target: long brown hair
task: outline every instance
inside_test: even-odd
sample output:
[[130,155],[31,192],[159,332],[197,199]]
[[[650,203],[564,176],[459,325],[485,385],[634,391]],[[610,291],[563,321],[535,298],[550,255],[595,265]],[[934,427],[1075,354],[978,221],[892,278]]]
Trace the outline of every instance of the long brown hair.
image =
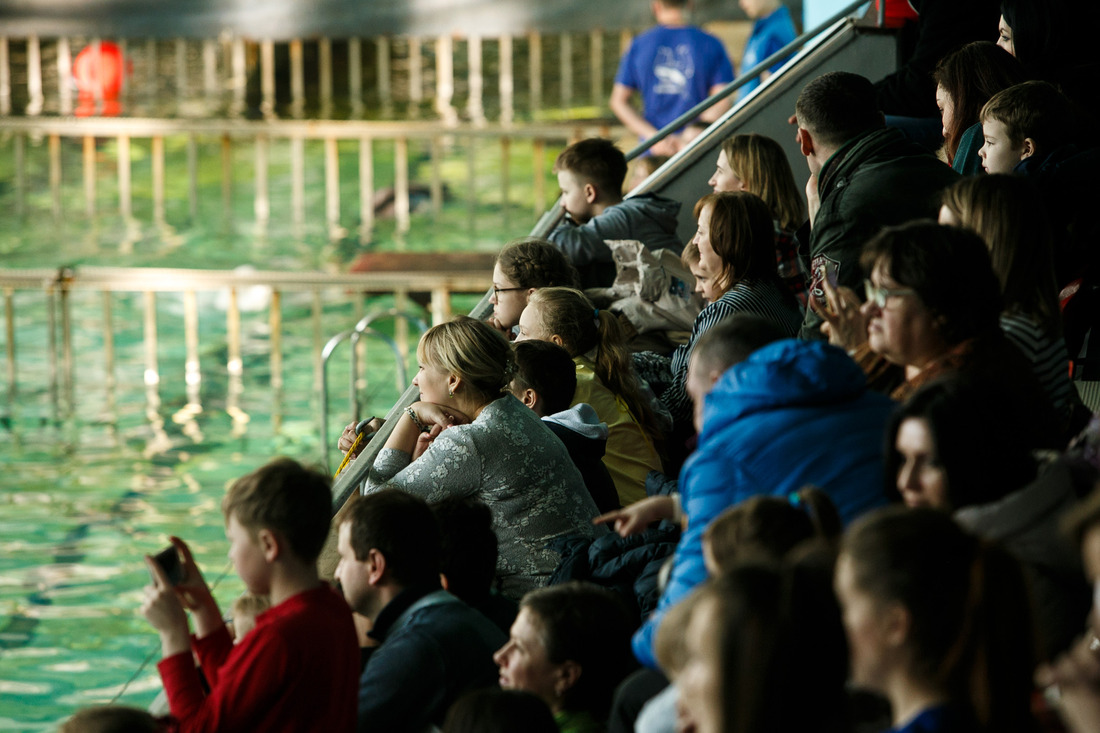
[[950,98],[953,106],[952,124],[946,129],[945,146],[948,162],[952,162],[959,146],[962,135],[967,129],[980,121],[979,115],[984,104],[993,96],[1002,90],[1022,82],[1027,78],[1023,67],[1017,59],[994,43],[986,41],[977,41],[968,44],[942,59],[933,73],[934,80]]
[[779,143],[769,137],[754,133],[733,135],[722,142],[722,148],[730,168],[741,181],[746,191],[756,194],[768,205],[772,217],[782,229],[794,230],[800,227],[806,218],[801,195],[795,182],[793,172],[787,157]]
[[1051,228],[1042,196],[1031,182],[1024,177],[1007,175],[985,175],[961,179],[944,191],[942,203],[958,220],[961,226],[978,234],[988,247],[994,271],[1001,285],[1005,311],[1035,318],[1047,331],[1056,335],[1061,333],[1061,320],[1058,305],[1058,286],[1055,272]]
[[896,506],[874,511],[854,524],[842,540],[841,558],[851,561],[855,586],[879,602],[900,604],[909,614],[910,622],[905,644],[909,652],[909,675],[946,693],[953,702],[969,709],[981,731],[1029,731],[1034,728],[1029,704],[1036,653],[1031,605],[1023,569],[1007,552],[963,531],[946,513],[928,508],[912,509]]
[[712,207],[709,231],[711,246],[722,262],[723,270],[715,275],[721,286],[727,291],[743,279],[774,279],[778,277],[775,250],[775,229],[768,206],[759,196],[748,192],[722,192],[708,194],[698,200],[694,208],[694,215],[697,220],[708,205]]

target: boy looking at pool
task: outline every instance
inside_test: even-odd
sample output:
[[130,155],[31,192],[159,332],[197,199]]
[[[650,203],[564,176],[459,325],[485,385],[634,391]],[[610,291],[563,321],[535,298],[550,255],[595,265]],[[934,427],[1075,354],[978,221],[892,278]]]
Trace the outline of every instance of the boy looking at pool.
[[549,235],[548,239],[563,251],[578,271],[582,287],[608,287],[615,281],[616,269],[607,240],[639,240],[650,250],[669,248],[679,254],[683,245],[676,235],[679,202],[652,194],[643,194],[624,199],[621,191],[627,171],[625,156],[610,139],[590,138],[568,146],[556,159],[554,169],[561,191],[561,206],[569,217]]
[[[185,578],[173,588],[160,566],[148,555],[145,559],[154,582],[146,588],[142,612],[160,634],[163,658],[158,665],[173,716],[180,720],[180,731],[353,731],[356,723],[356,700],[360,655],[351,612],[341,596],[321,581],[315,564],[330,529],[331,493],[329,478],[282,457],[235,481],[223,501],[230,560],[250,593],[270,595],[271,608],[257,616],[256,627],[235,646],[216,603],[185,542],[173,536],[172,543],[180,554]],[[204,693],[191,651],[199,658],[211,692]],[[191,610],[196,632],[190,637],[186,610]]]

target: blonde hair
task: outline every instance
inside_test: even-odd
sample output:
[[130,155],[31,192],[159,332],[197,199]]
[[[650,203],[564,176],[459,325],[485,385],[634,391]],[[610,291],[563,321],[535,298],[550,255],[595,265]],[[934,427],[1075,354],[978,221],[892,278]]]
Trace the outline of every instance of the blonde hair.
[[578,290],[558,287],[537,289],[530,297],[529,304],[535,306],[544,331],[561,339],[562,345],[572,358],[596,350],[594,374],[606,388],[623,400],[634,419],[655,443],[661,438],[655,414],[641,393],[624,333],[617,316],[606,310],[597,310],[587,296]]
[[417,357],[421,364],[432,366],[459,377],[476,392],[488,400],[495,399],[505,392],[516,371],[514,356],[509,344],[500,333],[485,323],[466,316],[460,316],[452,321],[435,326],[425,333],[417,347]]
[[683,247],[681,258],[681,262],[683,266],[689,269],[693,266],[698,264],[700,260],[700,253],[698,247],[693,239]]
[[231,612],[234,616],[243,616],[254,617],[270,608],[270,601],[269,596],[258,594],[246,593],[235,600],[232,605]]
[[726,156],[729,167],[742,182],[745,191],[756,194],[767,204],[773,218],[783,229],[794,230],[801,226],[805,218],[801,194],[796,186],[790,164],[781,146],[771,138],[754,133],[735,135],[723,141],[722,150]]

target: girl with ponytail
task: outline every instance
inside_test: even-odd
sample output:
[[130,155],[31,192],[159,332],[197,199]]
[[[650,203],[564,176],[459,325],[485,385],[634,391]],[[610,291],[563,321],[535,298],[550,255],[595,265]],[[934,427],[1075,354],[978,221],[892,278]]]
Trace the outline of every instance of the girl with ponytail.
[[965,532],[943,512],[894,506],[874,512],[855,523],[843,539],[834,579],[850,647],[852,684],[883,694],[891,702],[894,733],[1019,732],[1036,730],[1029,708],[1036,657],[1030,601],[1022,569],[1008,553]]
[[533,291],[520,318],[517,340],[532,339],[553,342],[564,348],[574,360],[577,370],[577,386],[572,404],[589,403],[610,430],[604,462],[611,474],[623,506],[645,497],[645,478],[649,471],[662,471],[661,460],[657,449],[661,436],[656,415],[643,394],[632,364],[624,333],[615,315],[607,311],[599,311],[582,292],[570,288],[546,287]]

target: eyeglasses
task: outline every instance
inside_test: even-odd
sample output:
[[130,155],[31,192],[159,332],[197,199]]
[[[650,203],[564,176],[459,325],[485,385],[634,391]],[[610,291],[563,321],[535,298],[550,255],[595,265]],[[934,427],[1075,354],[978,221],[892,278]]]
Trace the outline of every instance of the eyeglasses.
[[875,304],[878,308],[882,309],[886,307],[886,302],[889,297],[916,294],[915,290],[911,288],[897,288],[893,289],[875,286],[870,279],[864,279],[864,288],[866,300]]
[[502,288],[494,287],[492,288],[494,295],[498,295],[503,292],[526,290],[526,288],[520,287]]

